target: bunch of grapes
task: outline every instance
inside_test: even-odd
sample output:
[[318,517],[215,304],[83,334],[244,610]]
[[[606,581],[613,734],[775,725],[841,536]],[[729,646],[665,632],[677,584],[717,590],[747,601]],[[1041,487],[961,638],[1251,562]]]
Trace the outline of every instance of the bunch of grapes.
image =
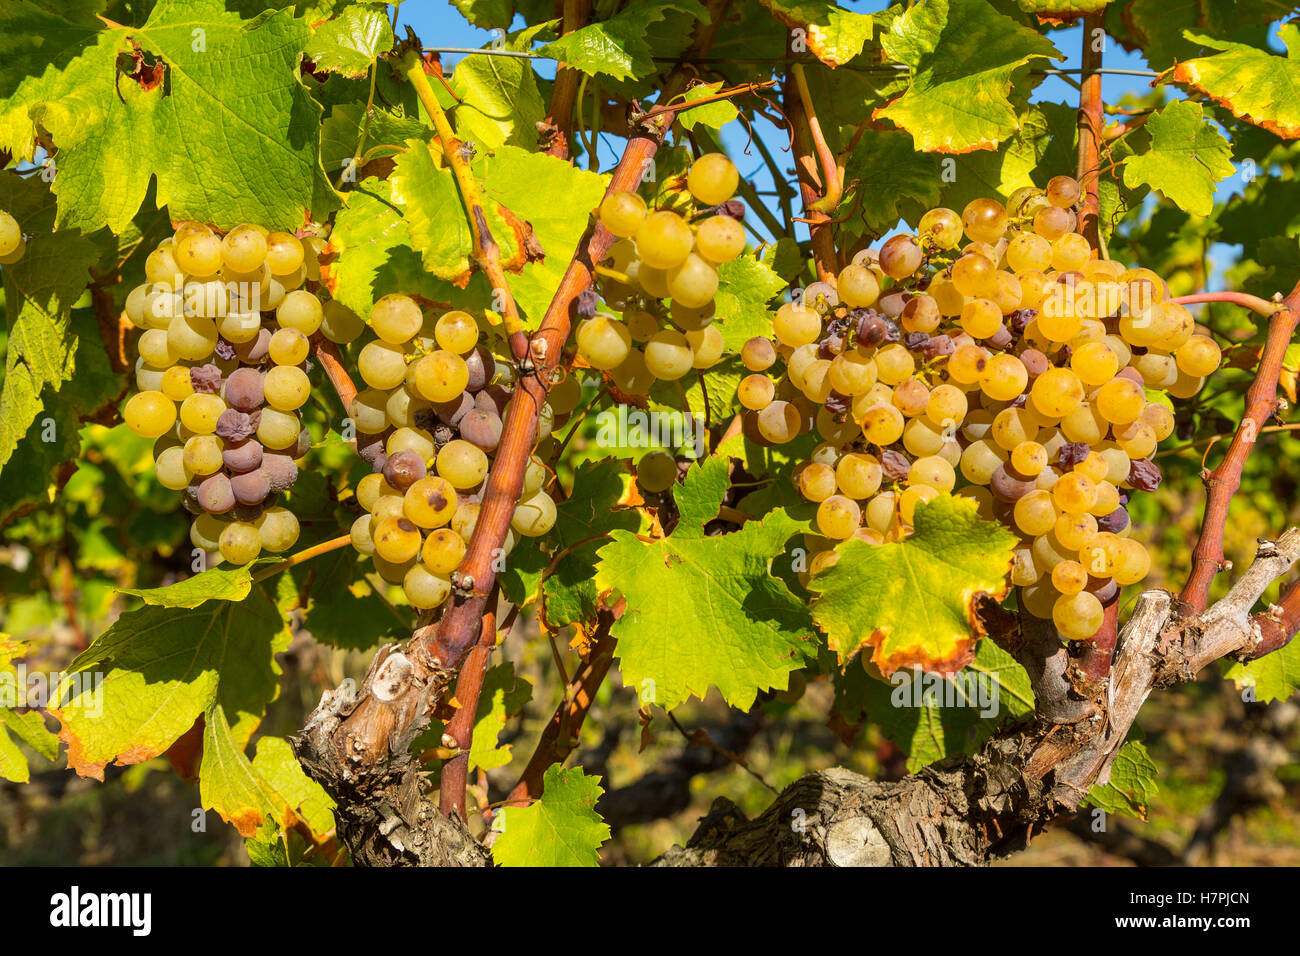
[[207,552],[207,563],[247,564],[264,551],[279,553],[293,546],[301,531],[296,516],[276,501],[297,479],[298,465],[313,443],[297,412],[310,396],[309,364],[310,338],[317,331],[338,342],[360,333],[360,320],[337,302],[323,302],[303,285],[320,279],[317,256],[324,242],[245,223],[223,236],[198,222],[184,222],[148,255],[145,267],[147,281],[128,293],[125,314],[140,330],[135,376],[139,391],[125,403],[123,421],[137,434],[154,440],[155,475],[163,486],[183,493],[184,506],[196,516],[189,533],[194,546]]
[[1076,229],[1081,186],[1071,177],[1057,176],[1044,189],[1019,189],[1005,205],[990,199],[974,199],[962,212],[934,208],[921,217],[917,235],[894,235],[877,250],[861,249],[833,281],[817,282],[774,314],[773,339],[753,338],[741,350],[749,372],[737,389],[746,434],[757,443],[780,444],[814,431],[822,440],[794,477],[801,495],[818,506],[810,575],[836,562],[835,544],[853,537],[875,545],[908,536],[917,504],[948,493],[974,498],[983,517],[999,519],[1021,536],[1011,576],[1022,606],[1072,640],[1090,638],[1102,624],[1103,604],[1147,574],[1151,560],[1142,544],[1132,538],[1127,504],[1134,491],[1153,491],[1162,477],[1152,453],[1175,427],[1169,407],[1147,398],[1146,388],[1183,400],[1196,394],[1221,361],[1221,351],[1155,273],[1098,257]]
[[[357,356],[358,372],[368,388],[358,394],[349,411],[356,428],[358,451],[373,470],[356,485],[356,499],[364,511],[350,527],[354,549],[372,558],[376,572],[387,582],[401,585],[409,604],[421,609],[435,608],[447,600],[477,521],[494,452],[502,438],[503,426],[513,391],[513,369],[482,342],[478,323],[470,314],[457,310],[429,316],[407,295],[385,295],[375,304],[368,324],[375,337],[362,345]],[[550,473],[539,453],[532,454],[526,469],[523,491],[499,556],[502,560],[515,546],[517,535],[535,537],[547,533],[556,521],[556,503],[544,488]],[[578,404],[582,393],[577,379],[568,379],[553,388],[541,412],[537,437],[540,451],[557,423]]]
[[672,209],[648,210],[645,201],[634,191],[615,192],[606,197],[599,210],[600,222],[618,238],[610,250],[600,291],[607,305],[622,315],[593,314],[580,322],[575,333],[579,357],[590,367],[605,372],[618,390],[630,396],[647,394],[656,381],[677,381],[694,370],[706,370],[722,360],[724,345],[721,333],[712,325],[719,264],[734,260],[745,248],[744,205],[731,199],[739,183],[738,170],[724,154],[714,153],[696,159],[685,180],[697,210],[695,223]]
[[19,223],[8,211],[0,210],[0,265],[7,265],[15,263],[22,259],[26,251],[26,243]]

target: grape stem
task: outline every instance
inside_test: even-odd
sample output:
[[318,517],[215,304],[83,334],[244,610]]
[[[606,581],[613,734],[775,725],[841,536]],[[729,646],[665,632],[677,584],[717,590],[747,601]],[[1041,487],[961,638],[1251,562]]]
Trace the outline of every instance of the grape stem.
[[480,191],[469,164],[472,152],[456,135],[428,80],[425,61],[412,51],[408,51],[402,58],[402,70],[431,118],[444,155],[451,167],[459,188],[470,226],[473,258],[489,280],[499,302],[511,351],[516,361],[522,361],[528,356],[528,339],[501,263],[500,249],[490,230]]
[[[1235,433],[1219,433],[1195,441],[1161,451],[1153,457],[1160,458],[1173,456],[1192,449],[1204,446],[1208,447]],[[1300,423],[1289,423],[1291,424],[1269,426],[1259,429],[1259,435],[1287,432],[1300,430]]]
[[[1217,468],[1204,477],[1207,493],[1207,501],[1199,537],[1193,552],[1193,567],[1179,598],[1197,612],[1203,611],[1207,604],[1211,585],[1217,573],[1225,567],[1223,541],[1231,500],[1240,486],[1242,470],[1260,432],[1276,409],[1278,385],[1286,352],[1300,318],[1300,282],[1289,296],[1271,312],[1265,346],[1260,356],[1255,377],[1247,393],[1243,416],[1225,456]],[[1283,598],[1291,598],[1291,604],[1300,607],[1300,595],[1291,596],[1295,585]],[[1224,293],[1206,293],[1220,297]],[[1288,625],[1284,618],[1280,626]]]
[[776,86],[777,80],[757,81],[722,90],[716,93],[687,102],[671,103],[655,107],[647,111],[633,114],[633,122],[637,123],[654,117],[665,112],[671,111],[675,114],[689,110],[699,106],[730,99],[740,95]]
[[[552,131],[552,141],[545,151],[550,156],[561,159],[568,159],[570,155],[569,143],[573,130],[575,107],[577,103],[579,83],[584,75],[561,62],[557,69],[546,121]],[[560,35],[567,35],[585,26],[591,15],[591,0],[563,0],[562,17]]]
[[1205,292],[1170,298],[1171,302],[1184,305],[1215,302],[1226,302],[1242,306],[1266,317],[1272,316],[1283,307],[1281,302],[1268,300],[1242,292],[1227,290],[1228,291]]
[[813,157],[814,148],[810,132],[813,122],[807,114],[797,88],[797,81],[788,77],[783,92],[783,103],[795,159],[795,165],[805,214],[803,221],[808,225],[817,277],[819,281],[833,281],[839,270],[839,261],[830,216],[818,206],[822,198],[819,190],[829,185],[819,181],[816,162]]
[[791,64],[791,73],[821,172],[822,194],[818,200],[806,208],[808,212],[827,213],[836,207],[843,194],[843,171],[825,140],[815,108],[803,65],[797,62]]
[[351,534],[346,534],[324,541],[298,552],[276,564],[262,569],[252,576],[252,582],[258,583],[297,565],[301,564],[318,556],[351,545]]

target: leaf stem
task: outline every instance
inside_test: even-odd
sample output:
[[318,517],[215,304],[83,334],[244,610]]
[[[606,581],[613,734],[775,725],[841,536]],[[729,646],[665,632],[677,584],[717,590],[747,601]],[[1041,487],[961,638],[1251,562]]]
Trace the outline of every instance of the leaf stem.
[[264,568],[253,575],[252,581],[256,583],[267,579],[281,572],[326,553],[350,545],[351,541],[350,533],[324,541],[295,553],[278,564]]
[[469,165],[470,150],[455,134],[447,116],[437,99],[426,75],[423,61],[413,53],[408,53],[402,63],[403,72],[433,121],[437,136],[457,182],[469,221],[473,242],[473,256],[491,284],[500,301],[506,332],[512,353],[517,361],[524,360],[528,350],[528,338],[521,321],[515,301],[501,265],[499,248],[489,229],[480,191]]

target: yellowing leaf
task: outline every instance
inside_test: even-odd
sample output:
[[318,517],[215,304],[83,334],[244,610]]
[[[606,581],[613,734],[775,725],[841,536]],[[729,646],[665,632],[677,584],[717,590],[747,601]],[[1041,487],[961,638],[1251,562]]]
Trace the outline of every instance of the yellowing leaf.
[[1292,22],[1279,26],[1278,35],[1287,48],[1287,57],[1281,57],[1264,49],[1185,31],[1189,39],[1222,52],[1213,56],[1192,59],[1178,64],[1159,79],[1200,93],[1226,108],[1239,118],[1268,130],[1285,139],[1300,139],[1300,27]]
[[839,546],[840,560],[813,578],[808,587],[817,594],[812,617],[827,634],[829,643],[843,663],[860,650],[887,676],[900,667],[915,666],[943,673],[955,673],[973,659],[980,632],[972,609],[977,594],[986,592],[999,600],[1006,595],[1015,537],[999,525],[978,518],[974,501],[962,497],[944,496],[916,507],[914,535],[901,542],[875,546],[853,539]]
[[219,703],[239,744],[246,743],[269,702],[278,692],[280,669],[273,656],[288,646],[288,631],[280,614],[261,588],[239,602],[213,601],[192,610],[151,606],[125,613],[75,660],[55,693],[49,712],[63,724],[58,737],[68,745],[68,763],[80,775],[101,779],[107,763],[114,760],[120,765],[139,763],[162,754],[204,714]]
[[[794,41],[806,44],[808,51],[832,68],[846,63],[861,52],[864,44],[871,38],[874,29],[872,16],[848,10],[835,3],[824,0],[804,0],[800,2],[784,2],[780,0],[762,0],[763,5],[771,10],[774,16],[793,31],[801,31],[795,35]],[[802,52],[795,45],[794,52]]]

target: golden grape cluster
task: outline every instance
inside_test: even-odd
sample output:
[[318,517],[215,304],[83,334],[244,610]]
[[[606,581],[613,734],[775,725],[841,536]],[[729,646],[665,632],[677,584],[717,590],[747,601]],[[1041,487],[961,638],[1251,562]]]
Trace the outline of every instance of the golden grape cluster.
[[917,504],[948,493],[973,498],[983,516],[999,519],[1020,536],[1011,577],[1022,606],[1035,616],[1051,619],[1065,638],[1088,639],[1101,625],[1104,605],[1120,587],[1142,581],[1151,564],[1144,545],[1131,538],[1127,503],[1133,491],[1153,491],[1161,477],[1151,455],[1175,425],[1169,406],[1147,396],[1147,388],[1180,399],[1194,396],[1221,361],[1220,349],[1152,271],[1097,257],[1085,238],[1076,233],[1080,184],[1060,175],[1042,189],[1020,189],[1007,200],[975,199],[961,212],[934,208],[921,217],[916,235],[895,235],[877,249],[861,249],[835,277],[812,285],[773,315],[773,339],[757,337],[743,345],[742,360],[750,372],[736,389],[747,436],[763,444],[781,444],[813,431],[823,440],[794,475],[800,494],[818,505],[810,575],[838,561],[836,543],[854,537],[875,545],[910,535]]
[[[648,210],[645,201],[634,191],[616,191],[607,196],[599,210],[600,221],[617,239],[600,271],[602,297],[621,317],[600,312],[583,318],[576,330],[577,355],[590,367],[605,372],[616,389],[627,396],[645,396],[658,381],[674,382],[694,371],[711,368],[723,359],[724,340],[714,321],[719,266],[736,258],[745,249],[744,208],[732,199],[739,182],[738,170],[724,154],[711,152],[698,158],[687,173],[685,186],[694,202],[695,217],[670,209]],[[658,451],[648,453],[638,467],[638,480],[644,491],[659,492],[670,486],[678,473],[671,455]]]
[[[492,459],[500,443],[513,388],[513,370],[508,362],[499,361],[482,341],[479,325],[469,313],[457,310],[426,314],[413,298],[397,294],[382,297],[371,311],[369,327],[375,336],[361,346],[357,356],[358,371],[368,388],[359,393],[348,410],[357,430],[357,449],[374,470],[356,485],[356,500],[364,511],[349,530],[355,550],[372,558],[376,571],[388,582],[401,585],[409,603],[421,610],[440,606],[452,592],[452,575],[461,564],[476,525]],[[501,559],[514,548],[517,535],[533,537],[545,534],[556,522],[556,504],[545,488],[551,472],[536,453],[527,464],[523,490],[501,551]],[[552,389],[540,415],[537,442],[548,443],[552,427],[578,404],[582,392],[576,379],[567,379]]]
[[300,535],[299,522],[290,510],[275,502],[297,479],[298,465],[313,443],[298,414],[312,392],[308,373],[309,337],[317,332],[341,342],[361,324],[355,315],[334,301],[323,302],[303,285],[320,280],[318,254],[325,243],[245,223],[222,235],[201,223],[184,222],[147,255],[146,281],[129,292],[125,314],[139,330],[135,376],[138,391],[125,404],[123,420],[136,435],[156,439],[153,452],[156,476],[164,487],[183,492],[183,503],[196,517],[189,532],[193,545],[207,553],[207,563],[247,564],[264,551],[279,553],[294,545]]

